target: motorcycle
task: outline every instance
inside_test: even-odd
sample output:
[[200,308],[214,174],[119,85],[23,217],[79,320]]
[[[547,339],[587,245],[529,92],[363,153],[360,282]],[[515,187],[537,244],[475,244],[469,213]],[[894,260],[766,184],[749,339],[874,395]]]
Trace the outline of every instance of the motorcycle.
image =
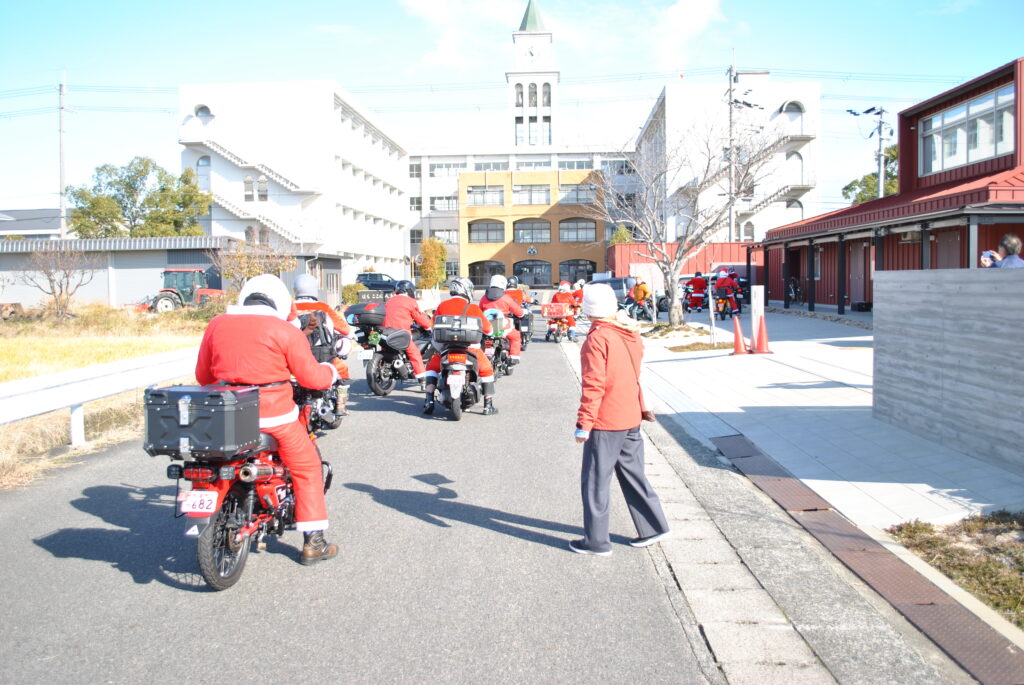
[[547,331],[545,335],[545,341],[550,341],[553,336],[555,343],[559,343],[563,337],[568,335],[569,331],[569,323],[568,318],[571,312],[570,305],[563,303],[541,304],[542,314],[547,320]]
[[[180,515],[197,520],[197,558],[201,576],[211,588],[218,591],[230,588],[240,579],[254,540],[258,551],[265,549],[267,535],[282,535],[295,524],[295,493],[290,472],[281,460],[276,439],[258,430],[259,387],[230,387],[219,386],[175,386],[146,389],[146,441],[143,448],[151,456],[162,454],[183,462],[167,466],[167,477],[176,481]],[[311,405],[304,402],[299,411],[300,421],[315,444],[316,436],[310,427]],[[325,492],[330,489],[333,476],[331,464],[321,459]],[[182,489],[183,481],[191,487]]]
[[[522,350],[525,351],[531,341],[533,320],[533,314],[529,304],[524,303],[522,306],[524,313],[524,317],[513,317],[515,326],[520,332],[522,341],[521,344]],[[532,296],[535,300],[537,295],[535,291]]]
[[441,394],[441,403],[450,410],[452,419],[456,421],[460,420],[464,411],[481,401],[483,395],[482,384],[479,379],[478,359],[470,349],[471,345],[480,344],[484,337],[478,318],[458,315],[440,315],[435,318],[433,330],[434,343],[438,346],[440,358],[440,373],[437,387]]
[[309,429],[312,433],[321,434],[327,430],[337,429],[341,424],[346,412],[344,406],[347,395],[347,388],[339,381],[326,390],[311,390],[294,385],[293,398],[297,406],[308,405],[310,409],[309,422]]
[[[386,396],[394,390],[400,380],[409,380],[416,377],[406,351],[412,337],[408,331],[383,327],[384,307],[367,308],[363,305],[356,305],[346,310],[346,318],[350,324],[356,327],[356,338],[362,349],[359,356],[365,364],[366,380],[372,392],[379,396]],[[413,325],[413,330],[417,335],[417,344],[425,365],[429,362],[433,352],[430,337],[421,327]]]
[[491,334],[484,334],[482,345],[485,354],[491,362],[494,369],[496,379],[504,375],[512,375],[514,367],[512,363],[510,341],[505,335],[504,325],[505,317],[499,310],[489,309],[484,312],[485,317],[491,322]]
[[715,311],[718,318],[723,321],[727,318],[731,319],[733,315],[732,306],[729,300],[730,293],[730,289],[725,287],[715,289]]

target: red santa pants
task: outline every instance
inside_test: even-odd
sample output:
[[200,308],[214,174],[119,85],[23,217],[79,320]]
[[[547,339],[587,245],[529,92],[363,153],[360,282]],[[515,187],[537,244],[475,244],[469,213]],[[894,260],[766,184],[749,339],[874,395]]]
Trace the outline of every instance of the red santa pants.
[[301,532],[328,529],[328,516],[324,492],[323,476],[320,457],[311,439],[299,421],[293,421],[280,426],[261,428],[262,432],[268,433],[278,440],[281,459],[291,472],[296,500],[296,528]]

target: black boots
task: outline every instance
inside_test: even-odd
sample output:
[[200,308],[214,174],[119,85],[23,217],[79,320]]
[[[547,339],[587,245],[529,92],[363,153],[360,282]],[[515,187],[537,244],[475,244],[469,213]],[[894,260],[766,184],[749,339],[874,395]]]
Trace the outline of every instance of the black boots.
[[317,531],[304,532],[304,544],[300,559],[300,563],[304,565],[311,565],[319,561],[332,559],[337,555],[338,551],[337,545],[327,542],[324,537],[322,529]]
[[490,415],[498,413],[498,409],[493,406],[493,397],[485,396],[484,401],[483,415]]
[[434,393],[432,390],[427,392],[427,394],[425,397],[423,409],[423,413],[429,415],[433,414],[435,407],[435,402]]

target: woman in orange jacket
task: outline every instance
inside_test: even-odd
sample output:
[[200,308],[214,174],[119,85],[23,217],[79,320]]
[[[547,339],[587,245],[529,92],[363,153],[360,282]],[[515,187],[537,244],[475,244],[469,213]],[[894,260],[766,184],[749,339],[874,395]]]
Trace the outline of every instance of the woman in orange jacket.
[[633,547],[645,547],[657,542],[669,534],[669,528],[659,499],[644,474],[643,438],[640,433],[641,420],[654,421],[654,414],[646,408],[639,380],[643,347],[636,323],[627,316],[619,316],[616,296],[610,286],[598,283],[584,287],[583,311],[593,322],[581,350],[582,391],[575,432],[576,442],[584,445],[581,484],[584,518],[584,538],[569,542],[570,550],[582,554],[607,555],[611,553],[609,529],[610,484],[613,473],[617,478],[638,534],[630,543]]

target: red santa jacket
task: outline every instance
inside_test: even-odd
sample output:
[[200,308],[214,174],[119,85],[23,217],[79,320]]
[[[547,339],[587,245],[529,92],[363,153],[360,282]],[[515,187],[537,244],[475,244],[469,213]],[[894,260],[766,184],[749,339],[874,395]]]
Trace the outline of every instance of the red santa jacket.
[[532,302],[532,299],[527,296],[521,289],[517,288],[507,289],[505,292],[521,306]]
[[431,327],[431,321],[420,309],[415,299],[403,293],[391,296],[385,303],[385,318],[382,326],[389,328],[401,329],[411,332],[413,322],[426,329]]
[[335,330],[341,335],[346,336],[350,335],[351,328],[344,318],[326,303],[318,301],[296,301],[294,305],[299,312],[316,310],[324,312],[332,323]]
[[685,285],[688,287],[692,288],[693,294],[702,294],[705,292],[707,285],[706,279],[702,277],[694,277],[687,281]]
[[502,312],[507,319],[513,316],[520,317],[524,316],[523,308],[507,293],[502,295],[496,300],[489,299],[486,293],[480,300],[480,308],[483,312],[489,309],[496,309]]
[[578,304],[576,299],[572,293],[564,292],[554,292],[551,301],[553,303],[563,303],[568,304],[575,308]]
[[207,326],[199,351],[195,374],[199,384],[207,385],[222,381],[238,385],[263,385],[284,381],[281,385],[260,388],[260,428],[267,428],[286,424],[298,419],[298,410],[292,399],[292,389],[289,380],[293,375],[303,387],[314,389],[328,389],[338,375],[329,363],[318,363],[313,356],[305,336],[298,328],[278,318],[269,306],[230,306],[227,313],[215,317]]
[[577,427],[587,431],[596,429],[612,431],[625,430],[638,426],[642,419],[642,413],[645,409],[643,396],[638,379],[643,352],[643,344],[637,331],[617,322],[602,320],[595,320],[581,349],[582,390],[577,422]]
[[720,288],[728,288],[730,296],[731,295],[735,294],[739,289],[738,283],[734,279],[727,275],[726,277],[718,277],[714,284],[716,291]]

